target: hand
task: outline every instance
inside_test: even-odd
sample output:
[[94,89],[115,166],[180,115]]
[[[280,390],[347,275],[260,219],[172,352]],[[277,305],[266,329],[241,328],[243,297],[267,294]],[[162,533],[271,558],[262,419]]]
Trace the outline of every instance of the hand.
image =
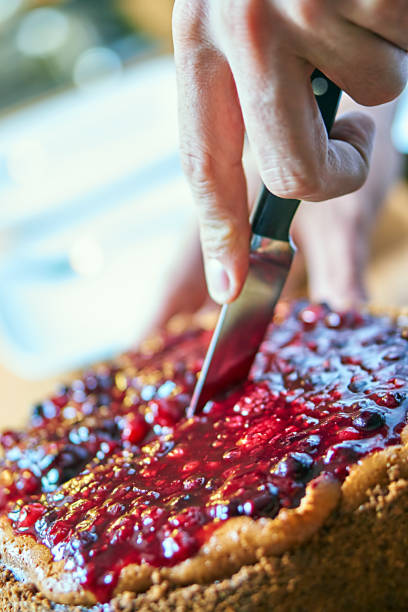
[[316,201],[339,196],[358,189],[366,179],[373,137],[373,123],[368,117],[358,112],[338,118],[328,138],[310,87],[310,76],[314,67],[318,68],[359,103],[367,105],[381,104],[396,97],[404,86],[407,76],[408,22],[408,0],[176,0],[173,21],[175,56],[178,76],[182,159],[198,205],[200,230],[207,281],[212,298],[221,303],[232,301],[239,293],[247,272],[250,228],[248,218],[248,198],[242,162],[243,137],[246,131],[262,180],[273,193],[285,197]]
[[[308,275],[309,293],[313,301],[325,301],[338,308],[357,307],[368,298],[365,283],[365,274],[370,254],[370,239],[377,212],[385,201],[387,193],[398,177],[402,169],[402,157],[393,146],[390,133],[396,103],[390,103],[385,105],[369,109],[368,113],[375,122],[376,128],[376,136],[368,179],[362,188],[354,193],[325,202],[301,204],[293,222],[293,237],[299,251],[303,256]],[[340,110],[349,111],[358,106],[344,95]]]
[[[377,213],[388,191],[397,178],[401,168],[402,156],[395,151],[390,136],[390,130],[394,112],[395,102],[367,110],[376,126],[376,138],[368,180],[362,188],[354,193],[325,202],[301,204],[292,224],[292,236],[298,248],[283,295],[289,299],[304,292],[305,275],[307,270],[310,297],[314,301],[326,301],[332,306],[340,309],[360,305],[366,298],[364,274],[369,254],[369,237]],[[198,231],[181,249],[179,259],[175,264],[171,283],[161,301],[161,310],[155,313],[154,327],[160,327],[174,315],[182,312],[192,313],[199,309],[207,299]],[[254,200],[259,189],[260,180],[253,161],[246,155],[245,164],[250,202]],[[354,111],[358,106],[344,95],[339,112]]]

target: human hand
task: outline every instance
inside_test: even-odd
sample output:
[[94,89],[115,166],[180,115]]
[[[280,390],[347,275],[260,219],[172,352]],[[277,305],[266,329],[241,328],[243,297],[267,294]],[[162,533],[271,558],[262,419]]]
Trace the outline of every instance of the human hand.
[[[402,155],[395,150],[391,138],[391,127],[396,104],[392,102],[381,106],[371,108],[366,111],[376,124],[376,136],[368,179],[361,189],[351,194],[333,199],[329,202],[319,202],[312,205],[305,203],[301,205],[295,217],[292,229],[293,238],[303,259],[307,271],[309,295],[313,301],[326,301],[332,306],[340,309],[358,306],[367,299],[365,275],[370,255],[372,229],[377,217],[378,212],[392,186],[398,178],[402,169]],[[339,112],[353,110],[358,106],[344,95]]]
[[368,117],[358,112],[338,118],[328,138],[311,90],[310,77],[314,67],[318,68],[359,103],[367,105],[381,104],[396,97],[403,87],[407,76],[408,20],[408,0],[375,0],[176,0],[173,21],[175,56],[178,75],[182,159],[198,205],[201,239],[208,285],[212,297],[220,303],[231,301],[238,295],[246,276],[250,233],[246,184],[241,160],[245,130],[248,136],[263,183],[278,196],[313,201],[336,197],[359,188],[366,178],[373,137],[373,123]]
[[[292,224],[291,234],[298,248],[284,292],[284,297],[290,299],[300,294],[304,295],[306,274],[308,278],[309,297],[314,301],[326,301],[332,306],[339,309],[358,306],[366,299],[365,272],[368,260],[370,244],[369,238],[376,215],[387,193],[397,178],[401,169],[402,156],[396,152],[391,141],[390,132],[395,106],[395,102],[366,110],[376,126],[376,136],[369,176],[364,186],[354,193],[325,202],[301,204]],[[159,327],[166,323],[172,316],[182,312],[193,313],[206,303],[207,297],[203,266],[198,233],[189,237],[188,242],[182,246],[179,258],[175,263],[171,282],[165,290],[159,311],[155,313],[154,327]],[[253,202],[259,189],[260,181],[253,158],[246,154],[244,161],[248,187],[248,200]],[[358,106],[345,95],[339,109],[339,113],[355,111]]]

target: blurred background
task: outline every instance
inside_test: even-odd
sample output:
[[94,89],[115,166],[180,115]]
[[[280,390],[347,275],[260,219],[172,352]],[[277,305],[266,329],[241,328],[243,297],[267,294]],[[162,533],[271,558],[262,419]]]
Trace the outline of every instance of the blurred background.
[[[176,95],[170,31],[172,0],[74,0],[68,1],[0,0],[0,289],[0,380],[4,410],[8,425],[19,424],[30,402],[51,390],[56,379],[67,378],[72,371],[97,359],[104,359],[136,342],[143,334],[155,305],[161,298],[169,273],[169,266],[184,235],[190,230],[193,220],[189,191],[181,172],[177,150]],[[398,180],[387,195],[387,203],[375,228],[368,282],[373,301],[381,304],[408,305],[408,288],[405,280],[408,267],[408,193],[404,167]],[[408,150],[408,121],[404,103],[400,104],[393,126],[394,143],[403,156]]]

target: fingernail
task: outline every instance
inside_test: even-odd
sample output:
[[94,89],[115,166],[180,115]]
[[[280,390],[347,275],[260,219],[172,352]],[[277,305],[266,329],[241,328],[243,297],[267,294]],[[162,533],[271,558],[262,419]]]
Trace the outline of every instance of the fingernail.
[[227,271],[223,264],[218,260],[214,259],[211,259],[206,262],[205,268],[208,287],[211,297],[217,302],[221,304],[227,302],[230,296],[231,285],[229,276]]

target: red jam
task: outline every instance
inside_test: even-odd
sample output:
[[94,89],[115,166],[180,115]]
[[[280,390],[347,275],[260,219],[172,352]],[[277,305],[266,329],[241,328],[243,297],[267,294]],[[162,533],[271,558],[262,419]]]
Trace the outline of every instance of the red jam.
[[[109,600],[122,568],[131,563],[147,563],[155,567],[172,566],[194,555],[217,526],[232,516],[274,517],[281,507],[296,507],[304,494],[307,483],[320,473],[332,473],[342,482],[352,465],[369,452],[400,442],[400,434],[408,419],[408,347],[406,335],[387,319],[352,313],[336,313],[323,306],[298,307],[279,327],[272,328],[258,356],[249,380],[227,396],[208,403],[203,413],[189,420],[180,418],[180,404],[172,411],[179,396],[175,392],[164,414],[158,397],[146,399],[152,421],[159,424],[161,435],[147,437],[148,441],[140,446],[145,429],[139,415],[144,413],[141,407],[126,417],[121,413],[124,424],[116,452],[95,458],[80,474],[54,490],[40,496],[27,493],[8,514],[17,533],[30,534],[50,548],[56,560],[66,559],[67,567],[76,572],[83,584],[102,602]],[[197,335],[195,339],[182,340],[167,351],[166,358],[155,357],[155,365],[161,372],[172,363],[173,371],[185,371],[181,346],[187,341],[190,353],[195,346],[195,359],[204,352],[204,336]]]
[[165,335],[157,340],[155,349],[161,349],[159,354],[154,353],[147,347],[145,353],[129,353],[123,356],[114,365],[102,365],[88,371],[81,380],[76,380],[68,387],[64,386],[52,397],[34,407],[29,428],[22,432],[7,431],[0,434],[0,442],[4,456],[0,463],[0,510],[7,510],[11,503],[31,495],[53,491],[61,484],[77,475],[89,461],[95,458],[101,460],[115,451],[124,448],[137,448],[146,439],[154,435],[168,432],[183,415],[188,404],[210,334],[201,330],[194,330],[177,336]]

